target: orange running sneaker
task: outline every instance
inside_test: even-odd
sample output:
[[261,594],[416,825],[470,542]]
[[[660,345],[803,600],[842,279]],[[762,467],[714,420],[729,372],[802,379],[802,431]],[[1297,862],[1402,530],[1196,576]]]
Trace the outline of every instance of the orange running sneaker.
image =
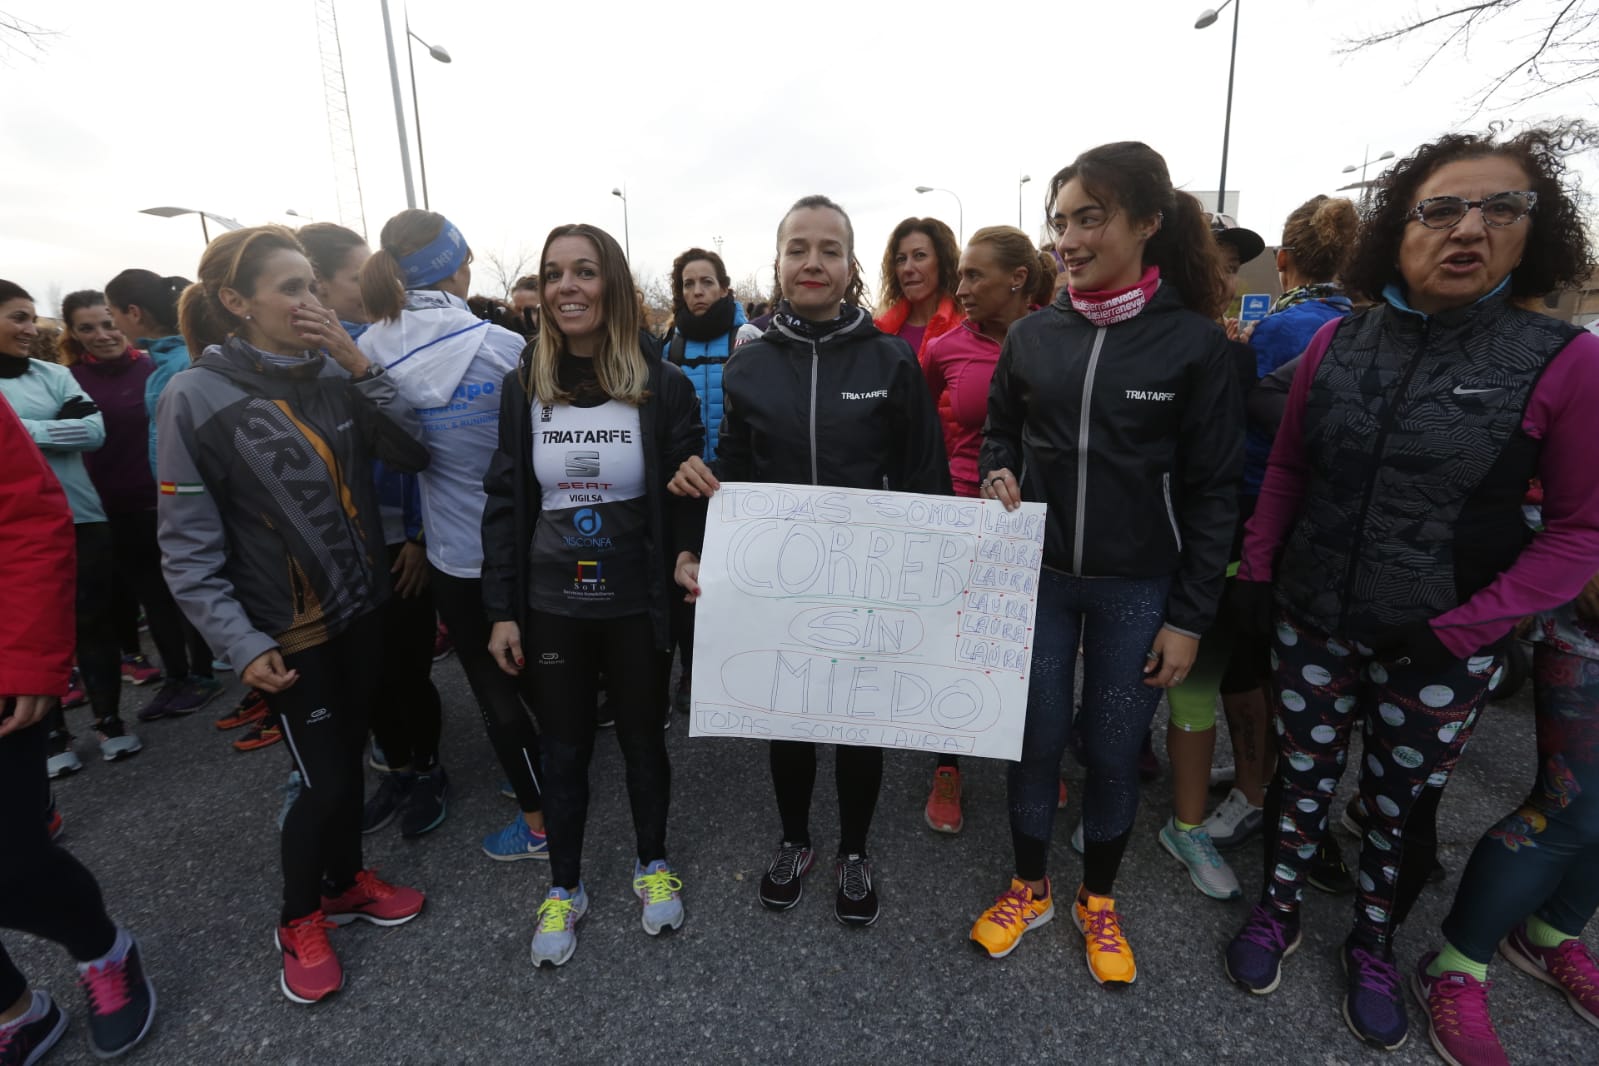
[[1013,879],[1010,887],[982,914],[973,927],[969,937],[993,958],[1003,958],[1013,951],[1025,933],[1050,921],[1053,916],[1052,894],[1048,893],[1046,878],[1046,896],[1041,900],[1035,898],[1030,888],[1021,879]]
[[935,771],[932,788],[925,807],[924,816],[929,827],[936,831],[953,834],[960,832],[963,825],[963,816],[961,808],[961,772],[955,767],[940,766]]
[[1084,893],[1074,902],[1074,916],[1078,929],[1085,936],[1085,961],[1092,975],[1099,984],[1132,984],[1136,978],[1136,965],[1129,944],[1122,932],[1120,918],[1113,898]]

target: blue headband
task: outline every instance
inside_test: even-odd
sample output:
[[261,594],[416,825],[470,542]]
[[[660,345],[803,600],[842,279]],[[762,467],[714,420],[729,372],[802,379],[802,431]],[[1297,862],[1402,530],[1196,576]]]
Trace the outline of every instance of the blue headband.
[[450,277],[457,272],[466,258],[468,246],[459,230],[446,219],[438,236],[424,247],[397,260],[406,289],[416,289],[431,285]]

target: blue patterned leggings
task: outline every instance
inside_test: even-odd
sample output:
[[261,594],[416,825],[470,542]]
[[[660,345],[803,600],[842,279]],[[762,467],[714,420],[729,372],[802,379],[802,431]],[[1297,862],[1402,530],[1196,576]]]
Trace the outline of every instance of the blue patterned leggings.
[[1360,770],[1359,793],[1368,818],[1357,874],[1355,930],[1368,944],[1384,944],[1391,938],[1403,850],[1402,829],[1423,786],[1443,787],[1483,705],[1499,659],[1486,653],[1433,671],[1384,667],[1355,642],[1328,637],[1284,615],[1277,629],[1273,650],[1274,719],[1280,753],[1265,828],[1266,872],[1264,903],[1286,913],[1298,911],[1307,867],[1327,832],[1329,807],[1346,763],[1352,727],[1361,723],[1365,756]]

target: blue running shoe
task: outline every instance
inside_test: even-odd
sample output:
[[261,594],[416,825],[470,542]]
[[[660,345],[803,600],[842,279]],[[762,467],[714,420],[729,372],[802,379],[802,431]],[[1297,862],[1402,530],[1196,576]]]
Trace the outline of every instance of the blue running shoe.
[[1403,999],[1401,975],[1388,948],[1371,948],[1351,937],[1342,947],[1342,959],[1348,983],[1342,1011],[1346,1022],[1354,1034],[1367,1043],[1388,1050],[1395,1050],[1405,1043],[1408,1035],[1408,1019]]
[[1232,939],[1225,952],[1224,969],[1229,979],[1254,994],[1264,995],[1276,990],[1281,981],[1281,961],[1298,948],[1301,942],[1301,935],[1296,918],[1290,919],[1263,905],[1255,905],[1244,928]]
[[575,926],[586,914],[589,904],[584,886],[580,883],[575,893],[559,887],[552,887],[537,913],[537,928],[531,942],[531,959],[536,969],[547,962],[556,968],[569,960],[575,951],[576,943]]
[[514,800],[518,798],[514,787],[508,779],[502,779],[499,789],[500,794],[506,798]]
[[517,813],[504,829],[487,835],[483,840],[483,852],[495,861],[514,861],[524,859],[548,860],[548,844],[546,835],[532,830],[527,824],[521,813]]
[[685,914],[680,895],[683,886],[681,881],[665,860],[661,858],[644,867],[635,861],[633,889],[643,905],[642,926],[645,932],[652,936],[658,935],[665,929],[677,930],[683,925]]

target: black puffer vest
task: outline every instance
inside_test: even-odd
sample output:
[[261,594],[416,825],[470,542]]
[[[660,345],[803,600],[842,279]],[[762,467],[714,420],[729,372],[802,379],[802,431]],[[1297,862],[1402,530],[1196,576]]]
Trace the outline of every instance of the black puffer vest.
[[1277,571],[1277,596],[1297,617],[1326,633],[1367,641],[1385,628],[1435,618],[1462,603],[1515,561],[1527,538],[1520,507],[1530,477],[1535,477],[1540,445],[1522,430],[1522,418],[1532,390],[1550,362],[1580,331],[1546,316],[1515,309],[1501,293],[1464,309],[1426,317],[1380,304],[1341,323],[1313,379],[1305,413],[1304,444],[1309,473],[1304,502]]

